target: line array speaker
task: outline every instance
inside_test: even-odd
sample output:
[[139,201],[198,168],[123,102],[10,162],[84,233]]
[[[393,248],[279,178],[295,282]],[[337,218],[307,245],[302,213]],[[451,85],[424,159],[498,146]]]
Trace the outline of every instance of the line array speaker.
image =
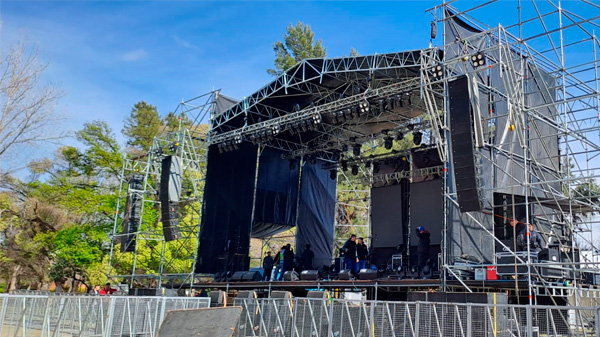
[[129,178],[128,185],[128,192],[126,200],[125,210],[123,222],[123,235],[121,238],[121,252],[133,252],[135,249],[136,234],[141,216],[142,197],[139,193],[143,190],[143,182],[144,176],[139,174],[134,174]]
[[459,207],[461,212],[480,211],[483,207],[483,201],[480,178],[481,170],[478,156],[474,146],[472,113],[469,99],[468,80],[466,76],[461,76],[449,83],[449,93],[450,101],[449,105],[450,117],[450,130],[452,153],[452,161],[458,201]]
[[176,156],[167,156],[162,159],[160,192],[161,212],[163,227],[163,232],[165,241],[171,241],[179,239],[181,235],[179,227],[179,197],[181,189],[182,178],[182,170],[181,159]]

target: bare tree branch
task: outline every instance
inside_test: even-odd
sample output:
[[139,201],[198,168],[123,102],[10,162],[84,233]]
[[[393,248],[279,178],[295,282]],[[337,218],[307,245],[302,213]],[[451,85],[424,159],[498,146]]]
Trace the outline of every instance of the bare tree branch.
[[63,93],[50,85],[41,84],[41,77],[48,65],[40,63],[38,48],[31,48],[20,42],[12,48],[5,56],[0,59],[0,158],[4,156],[10,151],[14,151],[20,145],[28,145],[58,139],[67,135],[56,127],[61,120],[54,110],[55,105]]

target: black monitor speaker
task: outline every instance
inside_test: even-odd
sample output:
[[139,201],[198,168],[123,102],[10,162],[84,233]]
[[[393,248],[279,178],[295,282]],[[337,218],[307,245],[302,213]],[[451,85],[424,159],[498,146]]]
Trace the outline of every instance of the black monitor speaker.
[[351,280],[353,277],[352,271],[349,269],[344,269],[339,272],[338,277],[339,280]]
[[378,270],[370,269],[361,269],[359,272],[359,279],[364,280],[372,280],[377,279],[378,272],[376,271]]
[[300,273],[300,279],[303,280],[319,280],[320,278],[319,271],[317,270],[305,270]]

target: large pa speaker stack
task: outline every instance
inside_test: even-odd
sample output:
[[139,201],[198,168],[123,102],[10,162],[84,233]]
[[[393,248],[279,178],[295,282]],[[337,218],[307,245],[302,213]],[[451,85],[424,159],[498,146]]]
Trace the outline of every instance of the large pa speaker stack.
[[480,211],[483,207],[483,200],[481,192],[480,171],[480,164],[474,144],[474,138],[472,114],[469,97],[468,80],[466,76],[461,76],[449,83],[449,92],[450,130],[453,168],[459,207],[461,212]]
[[135,244],[136,234],[141,217],[142,199],[140,193],[143,189],[143,182],[144,176],[139,174],[134,174],[129,178],[128,185],[128,192],[126,202],[123,225],[123,235],[121,238],[121,252],[131,252],[135,250]]
[[176,156],[167,156],[163,158],[162,163],[160,190],[161,215],[163,226],[163,233],[166,241],[171,241],[179,239],[181,235],[179,227],[179,197],[181,192],[182,176],[182,170],[181,159]]

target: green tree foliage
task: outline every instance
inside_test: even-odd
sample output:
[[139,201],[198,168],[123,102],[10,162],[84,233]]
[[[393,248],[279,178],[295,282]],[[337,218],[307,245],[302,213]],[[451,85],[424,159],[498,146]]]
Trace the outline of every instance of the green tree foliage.
[[193,121],[188,118],[184,113],[178,115],[173,112],[169,112],[164,119],[164,124],[166,128],[166,131],[176,131],[180,129],[189,129],[192,127]]
[[291,24],[287,27],[283,42],[277,41],[273,47],[276,55],[275,62],[275,69],[268,69],[267,73],[277,77],[300,61],[309,58],[317,58],[326,56],[326,50],[322,45],[322,40],[314,41],[314,33],[309,25],[305,25],[301,22],[298,22],[295,27]]
[[162,124],[162,122],[156,107],[143,101],[140,101],[134,105],[130,115],[124,122],[125,124],[122,132],[127,138],[127,144],[141,150],[145,151],[149,150],[153,143],[154,137],[158,135]]

